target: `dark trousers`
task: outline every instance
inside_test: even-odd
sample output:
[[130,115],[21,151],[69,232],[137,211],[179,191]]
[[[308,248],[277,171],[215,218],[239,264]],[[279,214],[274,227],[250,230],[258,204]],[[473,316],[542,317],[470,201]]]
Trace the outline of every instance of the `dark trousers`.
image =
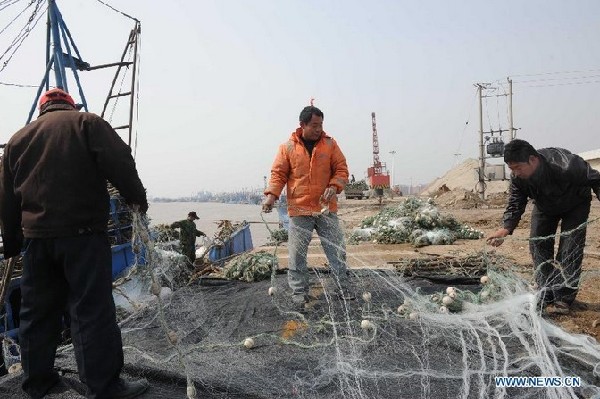
[[[586,222],[590,211],[590,203],[588,202],[560,215],[548,215],[542,212],[535,206],[532,211],[531,224],[531,234],[530,249],[535,267],[535,281],[541,289],[543,302],[547,304],[557,301],[561,301],[570,304],[574,301],[578,291],[586,236],[586,225],[564,236],[560,236],[558,252],[555,259],[554,255],[555,235],[559,222],[561,223],[561,233],[572,230]],[[551,236],[542,240],[534,238]]]
[[59,342],[63,312],[67,309],[71,319],[71,333],[80,379],[88,387],[88,398],[102,398],[109,387],[117,382],[123,365],[123,355],[121,334],[116,322],[115,305],[112,297],[111,252],[107,234],[94,234],[82,236],[61,238],[27,239],[21,284],[22,302],[21,306],[19,335],[24,376],[23,390],[33,398],[41,398],[58,380],[58,375],[53,368],[57,346]]
[[193,265],[196,258],[196,253],[195,244],[193,243],[191,244],[188,243],[184,244],[180,244],[180,250],[181,254],[185,255],[190,263]]

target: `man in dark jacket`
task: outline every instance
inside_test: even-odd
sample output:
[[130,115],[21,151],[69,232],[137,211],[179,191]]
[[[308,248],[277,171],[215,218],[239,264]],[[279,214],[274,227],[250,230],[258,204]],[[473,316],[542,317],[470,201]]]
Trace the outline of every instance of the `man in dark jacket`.
[[145,190],[140,180],[129,148],[106,121],[91,113],[78,112],[70,95],[58,88],[42,94],[38,119],[15,133],[5,147],[0,174],[0,216],[5,258],[17,256],[24,250],[19,337],[24,375],[23,390],[33,398],[40,398],[62,384],[53,366],[59,338],[63,311],[67,309],[71,319],[71,332],[80,378],[87,387],[87,398],[134,398],[149,388],[146,380],[127,382],[119,378],[123,363],[123,350],[120,330],[116,322],[115,307],[112,296],[111,251],[107,233],[107,220],[109,212],[108,179],[133,208],[145,213],[148,207]]
[[[568,312],[577,295],[586,236],[586,222],[589,215],[592,189],[600,201],[600,173],[594,169],[580,157],[564,149],[558,148],[547,148],[536,150],[527,141],[515,139],[505,146],[504,159],[512,173],[509,202],[503,217],[503,227],[488,238],[488,242],[495,247],[501,245],[504,237],[512,233],[517,226],[524,211],[529,198],[534,199],[534,206],[531,217],[530,249],[535,267],[535,280],[542,293],[542,306],[552,304],[558,314]],[[554,253],[554,237],[560,221],[561,233],[558,251],[555,260]]]
[[186,256],[191,264],[193,265],[196,257],[196,251],[195,247],[196,237],[205,236],[203,232],[196,229],[196,226],[194,220],[198,220],[199,218],[195,212],[189,212],[187,219],[175,222],[170,227],[174,229],[179,227],[180,231],[180,250],[182,254]]

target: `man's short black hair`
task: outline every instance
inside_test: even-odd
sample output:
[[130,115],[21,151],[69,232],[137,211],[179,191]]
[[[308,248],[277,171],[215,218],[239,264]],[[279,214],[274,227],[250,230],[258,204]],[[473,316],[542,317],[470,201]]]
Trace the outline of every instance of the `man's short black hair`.
[[518,139],[514,139],[505,145],[504,150],[504,163],[515,162],[529,162],[529,157],[533,155],[537,157],[540,155],[536,150],[531,144],[524,140]]
[[299,116],[299,121],[304,123],[307,124],[311,121],[313,115],[315,115],[319,117],[324,118],[324,115],[322,111],[316,107],[312,106],[306,106],[301,112]]

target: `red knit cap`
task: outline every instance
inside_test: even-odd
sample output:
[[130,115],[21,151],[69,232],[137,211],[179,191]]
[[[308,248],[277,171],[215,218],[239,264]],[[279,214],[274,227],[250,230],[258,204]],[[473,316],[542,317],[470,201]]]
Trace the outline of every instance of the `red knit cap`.
[[40,98],[39,105],[40,108],[46,103],[50,101],[63,101],[68,103],[75,108],[75,103],[72,97],[68,93],[63,90],[58,88],[53,89],[49,90],[43,94]]

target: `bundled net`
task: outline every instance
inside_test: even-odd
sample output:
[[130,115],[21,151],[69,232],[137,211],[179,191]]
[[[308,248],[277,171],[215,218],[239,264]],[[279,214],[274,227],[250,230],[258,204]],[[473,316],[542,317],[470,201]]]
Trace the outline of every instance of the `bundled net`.
[[[260,254],[259,258],[241,258],[232,268],[230,279],[201,278],[189,279],[188,266],[155,246],[148,233],[148,221],[142,216],[133,214],[133,244],[145,247],[143,261],[125,279],[115,297],[126,297],[120,322],[124,345],[127,376],[149,378],[152,387],[142,398],[186,398],[394,398],[403,397],[426,398],[591,398],[600,396],[600,347],[591,337],[570,334],[542,318],[539,311],[540,291],[521,276],[509,260],[484,251],[464,258],[443,258],[397,262],[387,269],[362,268],[349,270],[351,287],[357,298],[351,301],[334,293],[339,283],[326,267],[310,268],[310,300],[302,309],[292,302],[286,275],[278,272],[273,254]],[[570,386],[536,389],[504,387],[496,381],[498,377],[577,377]],[[77,379],[72,347],[66,346],[59,351],[57,366],[68,378]],[[263,278],[250,283],[243,280],[243,266],[254,266]],[[5,379],[0,389],[20,397],[17,384]],[[344,254],[344,246],[335,249]]]
[[383,244],[411,243],[417,247],[432,245],[452,244],[456,239],[478,239],[483,237],[483,233],[460,223],[451,216],[441,214],[431,199],[424,200],[412,196],[398,206],[386,207],[378,213],[363,220],[360,228],[354,229],[348,239],[349,243],[355,244],[365,240]]

